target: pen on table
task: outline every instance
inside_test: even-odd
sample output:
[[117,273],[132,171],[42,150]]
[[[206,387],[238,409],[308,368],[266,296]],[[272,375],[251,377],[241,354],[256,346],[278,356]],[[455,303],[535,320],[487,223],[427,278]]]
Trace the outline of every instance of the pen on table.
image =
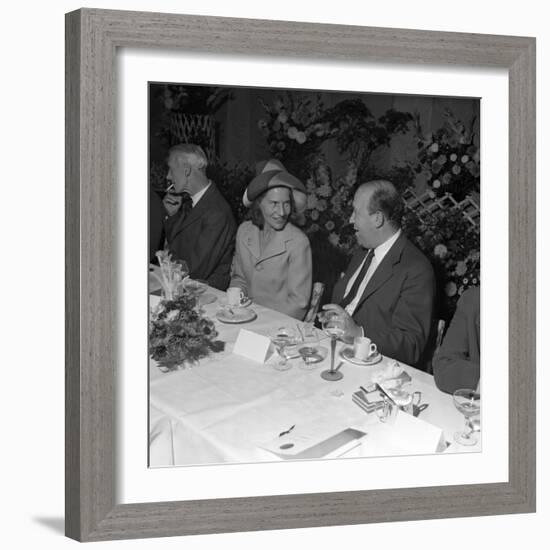
[[281,437],[290,433],[295,427],[295,424],[288,429],[289,430],[284,431],[279,434],[279,437]]

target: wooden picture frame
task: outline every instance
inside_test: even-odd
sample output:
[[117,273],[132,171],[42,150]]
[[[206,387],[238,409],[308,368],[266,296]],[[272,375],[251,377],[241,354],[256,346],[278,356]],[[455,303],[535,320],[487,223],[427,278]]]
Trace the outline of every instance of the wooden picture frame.
[[[151,13],[84,9],[66,15],[66,508],[66,535],[74,539],[87,541],[354,524],[388,521],[535,512],[535,38],[484,35]],[[504,483],[236,498],[133,504],[115,504],[114,433],[116,356],[117,342],[114,330],[117,313],[113,266],[116,201],[115,130],[115,56],[120,47],[169,48],[214,54],[223,53],[327,59],[454,65],[503,68],[509,71],[509,442],[509,481]]]

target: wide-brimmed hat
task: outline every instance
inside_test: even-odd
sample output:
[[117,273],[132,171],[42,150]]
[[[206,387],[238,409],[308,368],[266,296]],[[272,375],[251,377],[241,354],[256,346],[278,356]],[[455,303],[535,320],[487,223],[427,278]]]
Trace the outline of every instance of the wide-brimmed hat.
[[296,209],[298,213],[302,212],[305,208],[306,204],[306,188],[300,180],[291,174],[287,172],[282,163],[276,159],[269,159],[271,160],[259,162],[256,166],[257,175],[251,181],[244,192],[243,199],[243,203],[246,207],[250,207],[257,198],[269,189],[279,187],[285,187],[292,191]]

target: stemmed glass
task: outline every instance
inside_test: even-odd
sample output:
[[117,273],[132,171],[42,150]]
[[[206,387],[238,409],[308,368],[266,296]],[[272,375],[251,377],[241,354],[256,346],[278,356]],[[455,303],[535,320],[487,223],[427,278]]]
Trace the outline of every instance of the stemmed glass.
[[274,369],[282,371],[287,370],[291,368],[291,366],[288,362],[285,352],[286,348],[297,344],[297,337],[295,331],[288,327],[282,327],[278,328],[271,336],[271,340],[277,351],[277,352],[281,359],[279,362],[274,365]]
[[329,370],[326,370],[321,373],[322,378],[328,381],[336,381],[343,378],[343,374],[334,368],[336,343],[337,339],[343,337],[345,333],[345,322],[343,317],[335,311],[327,311],[319,315],[324,333],[331,338],[331,366]]
[[454,434],[454,438],[457,443],[468,446],[474,445],[478,442],[477,430],[472,429],[472,418],[480,414],[480,394],[474,390],[468,389],[458,389],[453,394],[453,403],[458,410],[465,418],[465,427],[463,431],[458,431]]

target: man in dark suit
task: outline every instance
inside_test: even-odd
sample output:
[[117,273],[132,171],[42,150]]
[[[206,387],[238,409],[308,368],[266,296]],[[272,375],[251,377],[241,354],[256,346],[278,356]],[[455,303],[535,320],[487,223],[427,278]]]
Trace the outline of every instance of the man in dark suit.
[[332,298],[333,304],[324,305],[324,309],[337,311],[345,317],[347,337],[365,335],[375,343],[382,354],[411,365],[417,365],[420,361],[431,330],[435,290],[435,279],[432,266],[423,254],[405,237],[400,228],[402,213],[402,200],[393,184],[383,179],[362,184],[356,191],[353,202],[353,211],[350,221],[354,226],[359,249],[354,255],[345,273],[335,286]]
[[233,257],[236,225],[231,209],[215,185],[206,176],[207,159],[205,153],[199,146],[191,144],[181,144],[170,148],[168,160],[169,171],[167,177],[171,184],[163,202],[168,214],[165,225],[168,248],[174,259],[182,259],[188,264],[191,278],[206,280],[209,285],[224,291],[229,284],[231,263]]
[[158,193],[154,190],[150,188],[149,209],[149,249],[150,253],[149,258],[149,263],[157,263],[156,252],[159,250],[163,249],[165,237],[164,234],[164,224],[166,213],[162,200]]

